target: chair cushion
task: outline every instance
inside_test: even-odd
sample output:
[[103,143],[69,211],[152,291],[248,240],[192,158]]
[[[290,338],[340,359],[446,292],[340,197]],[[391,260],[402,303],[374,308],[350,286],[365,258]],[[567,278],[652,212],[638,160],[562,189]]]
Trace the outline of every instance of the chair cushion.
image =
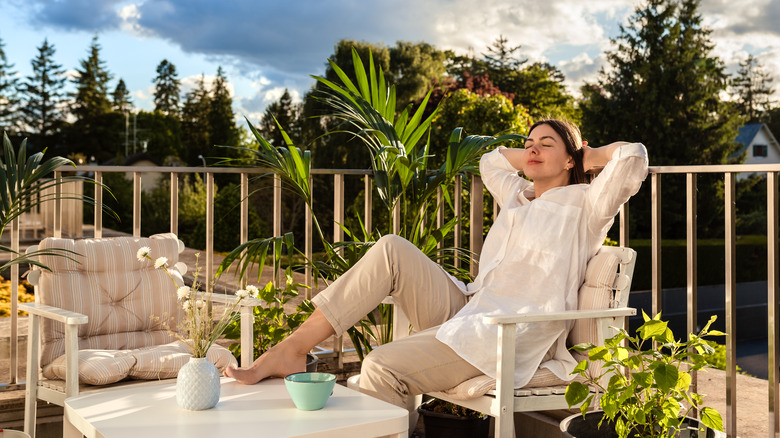
[[[610,254],[597,253],[588,263],[584,282],[579,291],[578,298],[578,310],[584,310],[605,309],[609,308],[614,297],[613,289],[618,272],[619,258]],[[576,320],[567,340],[568,347],[583,343],[601,344],[602,340],[599,336],[598,323],[596,319],[582,319]],[[602,362],[592,362],[589,367],[592,374],[597,375],[601,373]],[[578,361],[587,360],[587,354],[583,352],[572,352],[573,357]]]
[[[81,384],[102,385],[114,383],[127,378],[143,380],[151,380],[172,378],[176,377],[180,368],[189,361],[190,356],[188,348],[183,342],[177,341],[169,344],[130,350],[96,350],[92,349],[79,351],[79,380]],[[229,350],[214,343],[207,353],[208,360],[215,364],[221,374],[227,366],[237,365],[237,361]],[[65,354],[57,358],[43,369],[43,376],[49,379],[65,380]]]
[[[136,361],[131,350],[100,350],[88,349],[79,351],[78,359],[79,367],[79,383],[94,385],[105,385],[117,382],[125,378]],[[65,380],[65,355],[62,355],[43,368],[43,376],[49,379]]]
[[[454,387],[442,392],[453,399],[462,400],[467,400],[477,398],[483,396],[496,388],[496,380],[486,375],[480,375],[465,381]],[[565,381],[556,376],[552,371],[546,368],[539,368],[527,385],[522,388],[523,389],[564,386],[568,385],[569,381]],[[574,380],[585,381],[579,377]]]
[[[615,255],[598,253],[588,263],[584,282],[579,291],[578,298],[578,310],[584,310],[605,309],[609,308],[614,296],[613,288],[617,274],[619,259]],[[571,346],[583,343],[592,343],[596,344],[600,342],[596,320],[590,319],[576,320],[566,342]]]
[[[164,271],[155,268],[152,261],[139,262],[136,257],[137,250],[145,246],[150,247],[152,258],[167,257],[169,267],[178,263],[179,241],[174,234],[162,234],[150,238],[126,237],[103,239],[69,239],[47,238],[40,242],[39,250],[58,248],[75,252],[71,258],[52,256],[41,256],[40,261],[53,270],[41,272],[35,296],[39,303],[55,306],[87,315],[89,323],[79,326],[78,333],[80,350],[115,350],[132,349],[172,342],[176,339],[160,324],[160,318],[166,319],[171,327],[177,326],[168,319],[180,320],[183,314],[176,301],[176,289]],[[42,336],[41,367],[45,366],[64,353],[64,324],[46,319],[43,324]],[[172,268],[171,273],[178,285],[184,284],[181,275]]]
[[[132,378],[145,380],[152,379],[163,379],[176,377],[180,368],[190,360],[189,348],[181,340],[164,345],[142,348],[135,351],[136,364],[130,369],[129,376]],[[230,365],[237,366],[237,361],[229,350],[214,343],[207,353],[207,359],[214,364],[222,372]]]

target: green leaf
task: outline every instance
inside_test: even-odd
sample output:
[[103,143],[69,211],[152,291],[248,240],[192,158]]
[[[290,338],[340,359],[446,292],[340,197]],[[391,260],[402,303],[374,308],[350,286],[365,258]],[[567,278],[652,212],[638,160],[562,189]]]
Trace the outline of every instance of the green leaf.
[[637,330],[640,335],[641,339],[646,340],[653,338],[659,337],[663,337],[668,329],[668,323],[664,321],[654,320],[655,319],[646,321],[642,326],[640,326]]
[[595,347],[595,345],[591,343],[581,343],[570,347],[571,350],[578,351],[587,351]]
[[723,421],[721,416],[718,411],[709,407],[703,407],[700,412],[700,417],[701,421],[706,427],[720,431],[723,431]]
[[583,402],[587,398],[590,393],[589,387],[580,382],[570,382],[566,389],[565,398],[570,409],[571,407]]
[[588,361],[584,360],[578,363],[575,367],[571,374],[579,374],[585,372],[588,368]]
[[611,360],[611,353],[607,348],[603,347],[596,347],[589,351],[589,360],[594,361],[602,360],[603,361],[607,361]]
[[676,367],[668,364],[660,364],[653,370],[653,377],[660,390],[663,392],[667,392],[676,387],[678,379],[678,371]]

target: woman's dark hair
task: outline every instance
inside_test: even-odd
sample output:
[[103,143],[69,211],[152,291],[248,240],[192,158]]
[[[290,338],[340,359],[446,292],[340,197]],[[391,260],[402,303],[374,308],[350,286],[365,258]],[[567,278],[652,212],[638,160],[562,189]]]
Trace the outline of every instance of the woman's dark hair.
[[545,119],[537,122],[532,125],[529,131],[530,133],[536,127],[540,125],[546,125],[552,128],[563,140],[567,153],[574,159],[574,165],[570,171],[570,175],[569,184],[579,184],[588,182],[583,166],[583,161],[582,140],[579,128],[575,125],[567,121],[556,119]]

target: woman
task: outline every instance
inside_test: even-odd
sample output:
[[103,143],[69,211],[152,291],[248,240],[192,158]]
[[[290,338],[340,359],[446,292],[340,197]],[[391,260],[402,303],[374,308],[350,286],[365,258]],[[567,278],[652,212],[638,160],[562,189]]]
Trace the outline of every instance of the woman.
[[[383,236],[356,265],[312,299],[317,309],[295,333],[257,359],[248,369],[228,369],[224,374],[248,385],[268,377],[304,371],[305,354],[332,334],[341,334],[378,305],[390,293],[412,322],[415,334],[374,349],[363,362],[360,383],[362,391],[403,407],[406,396],[449,389],[468,379],[484,373],[495,378],[497,326],[482,324],[482,317],[493,313],[553,312],[577,308],[577,292],[584,279],[586,264],[601,246],[620,206],[637,192],[647,173],[647,154],[642,144],[619,142],[593,149],[581,141],[579,128],[559,120],[542,120],[532,126],[524,149],[499,148],[481,157],[480,171],[485,185],[502,208],[484,243],[478,277],[468,286],[454,279],[407,241],[394,235]],[[551,322],[518,325],[515,383],[518,388],[527,384],[538,367],[545,367],[565,381],[576,364],[564,343],[572,323]],[[603,172],[590,184],[586,184],[584,170],[604,166]],[[533,183],[517,175],[521,170]]]

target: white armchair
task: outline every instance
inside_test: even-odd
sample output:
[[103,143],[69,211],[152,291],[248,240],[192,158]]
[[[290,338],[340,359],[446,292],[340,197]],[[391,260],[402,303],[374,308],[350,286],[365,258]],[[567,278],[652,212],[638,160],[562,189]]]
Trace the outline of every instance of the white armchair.
[[[39,260],[52,271],[35,268],[27,277],[35,286],[36,303],[21,304],[20,308],[29,313],[27,370],[25,413],[25,432],[35,437],[37,399],[62,406],[65,399],[85,391],[101,390],[116,384],[138,384],[147,379],[173,378],[189,357],[187,349],[159,321],[172,316],[179,322],[183,315],[170,280],[163,271],[136,260],[136,253],[142,246],[150,247],[155,257],[167,257],[172,277],[181,284],[187,266],[177,260],[185,245],[173,234],[162,234],[150,238],[130,237],[79,240],[48,238],[29,250],[69,251],[70,257],[43,255]],[[252,352],[252,307],[263,303],[254,299],[246,299],[241,302],[242,351]],[[237,362],[226,348],[214,345],[207,356],[220,369]],[[243,365],[251,364],[254,359],[251,353],[242,356]],[[73,432],[66,418],[63,425],[66,436]],[[213,294],[214,301],[224,301],[234,298]]]

